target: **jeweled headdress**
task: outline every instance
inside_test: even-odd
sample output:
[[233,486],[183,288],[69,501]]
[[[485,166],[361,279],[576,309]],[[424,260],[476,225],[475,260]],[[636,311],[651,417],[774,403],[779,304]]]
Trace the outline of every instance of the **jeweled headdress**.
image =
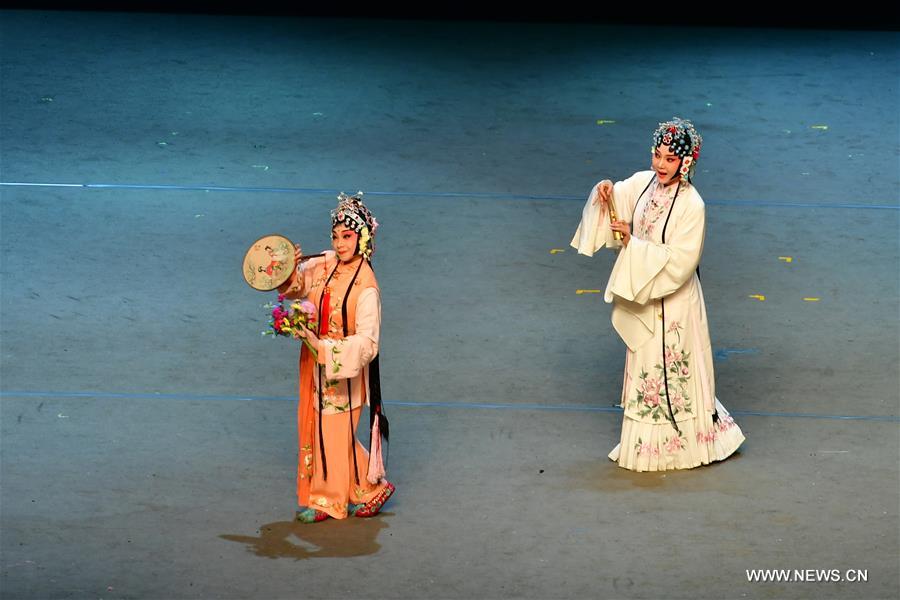
[[658,127],[653,134],[653,142],[652,151],[662,145],[669,146],[673,153],[682,159],[679,171],[684,181],[690,181],[693,175],[696,163],[699,157],[702,143],[702,138],[691,122],[674,116],[670,121],[659,123]]
[[374,236],[379,224],[372,213],[362,202],[363,191],[359,191],[353,195],[348,195],[342,192],[337,196],[339,205],[331,211],[332,228],[341,224],[359,234],[359,253],[367,259],[370,258],[375,249]]

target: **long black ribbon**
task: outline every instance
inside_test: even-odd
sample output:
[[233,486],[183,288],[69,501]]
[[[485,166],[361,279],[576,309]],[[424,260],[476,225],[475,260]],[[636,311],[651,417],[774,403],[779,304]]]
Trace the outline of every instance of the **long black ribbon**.
[[[316,359],[316,366],[318,370],[318,417],[319,443],[320,455],[323,473],[323,479],[327,481],[327,463],[324,446],[324,438],[322,424],[323,402],[323,386],[325,379],[322,367]],[[332,278],[336,272],[340,261],[338,261],[326,280],[323,286],[323,292],[319,299],[318,314],[321,318],[325,291]]]
[[[662,362],[667,405],[672,425],[680,437],[681,433],[674,416],[670,398],[667,373],[668,369],[665,358],[666,345],[665,340],[666,326],[664,298],[660,298],[661,304],[662,336]],[[676,191],[671,204],[662,230],[661,237],[662,243],[665,244],[665,232],[680,189],[680,182],[677,186]]]

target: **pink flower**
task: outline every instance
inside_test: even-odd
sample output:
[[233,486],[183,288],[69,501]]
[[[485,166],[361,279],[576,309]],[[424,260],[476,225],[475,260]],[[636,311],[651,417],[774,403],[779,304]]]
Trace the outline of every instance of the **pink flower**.
[[300,304],[300,310],[306,314],[310,316],[316,315],[317,311],[316,307],[311,301],[307,300],[303,300]]
[[665,361],[667,366],[670,366],[672,363],[681,361],[683,357],[681,353],[676,351],[673,352],[670,348],[666,348],[665,353]]
[[683,396],[679,393],[675,393],[672,398],[672,403],[673,407],[677,408],[684,409],[684,405],[685,405]]
[[646,455],[648,454],[653,455],[659,455],[659,449],[652,447],[650,443],[643,443],[638,448],[638,455]]
[[659,406],[660,402],[660,380],[653,378],[648,378],[643,381],[640,390],[643,395],[643,400],[644,404],[653,407]]
[[689,375],[689,369],[685,366],[683,366],[681,370],[681,374],[686,377]]
[[645,393],[649,393],[656,392],[660,389],[661,383],[659,379],[653,378],[646,378],[641,385],[641,390]]
[[700,432],[697,433],[697,438],[698,442],[703,443],[710,443],[715,441],[717,436],[716,431],[711,431],[706,433]]
[[670,333],[675,332],[681,328],[680,324],[676,321],[672,323],[668,329],[669,334]]
[[716,428],[721,432],[725,431],[729,428],[734,425],[733,417],[729,416],[724,418],[720,418],[717,424],[716,423]]
[[665,447],[667,452],[670,454],[683,448],[683,444],[681,438],[677,436],[673,436],[667,443]]
[[277,300],[278,302],[282,302],[285,298],[285,294],[281,293],[278,296]]

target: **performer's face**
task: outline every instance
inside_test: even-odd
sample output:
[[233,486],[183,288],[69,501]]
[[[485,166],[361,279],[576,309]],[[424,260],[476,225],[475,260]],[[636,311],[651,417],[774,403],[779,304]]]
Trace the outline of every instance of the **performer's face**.
[[681,164],[680,158],[670,150],[670,146],[662,145],[654,149],[651,162],[653,169],[656,173],[660,182],[666,185],[673,183],[679,179],[680,175],[678,171]]
[[332,246],[337,255],[340,260],[345,262],[351,260],[354,256],[358,248],[358,242],[359,234],[352,230],[347,228],[342,224],[338,224],[332,231]]

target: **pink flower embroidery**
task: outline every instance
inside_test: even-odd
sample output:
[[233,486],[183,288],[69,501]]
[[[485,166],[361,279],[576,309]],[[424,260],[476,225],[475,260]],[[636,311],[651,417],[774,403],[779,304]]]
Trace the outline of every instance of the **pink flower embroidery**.
[[665,447],[667,452],[671,454],[684,448],[683,443],[681,437],[675,436],[668,440]]
[[671,366],[675,362],[679,362],[683,359],[683,355],[679,352],[673,350],[669,348],[666,348],[665,353],[665,361],[667,366]]
[[644,443],[639,445],[638,450],[638,455],[659,455],[659,449],[654,447],[649,443]]
[[724,432],[736,424],[733,419],[730,415],[726,417],[721,417],[716,425],[716,429],[720,432]]
[[699,443],[711,443],[715,441],[717,437],[717,434],[715,430],[706,433],[702,432],[697,432],[697,439]]
[[653,407],[659,406],[660,402],[660,390],[661,384],[659,380],[654,378],[646,378],[641,385],[641,391],[643,395],[643,400],[646,405]]

